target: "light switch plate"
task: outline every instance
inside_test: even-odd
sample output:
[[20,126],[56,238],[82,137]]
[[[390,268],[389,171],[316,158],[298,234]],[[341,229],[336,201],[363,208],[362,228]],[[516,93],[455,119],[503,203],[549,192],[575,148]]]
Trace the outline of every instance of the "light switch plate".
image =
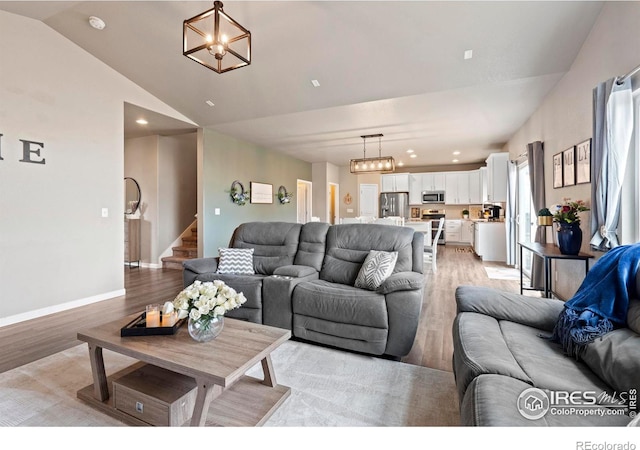
[[221,211],[220,212],[220,208],[215,208],[214,210],[214,214],[216,215],[220,215]]
[[108,208],[102,208],[101,214],[103,218],[109,217],[108,216]]

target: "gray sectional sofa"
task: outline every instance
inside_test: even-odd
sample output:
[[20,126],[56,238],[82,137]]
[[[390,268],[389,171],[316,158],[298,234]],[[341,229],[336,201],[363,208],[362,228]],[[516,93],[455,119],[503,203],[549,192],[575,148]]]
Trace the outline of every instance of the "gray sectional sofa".
[[[629,424],[634,414],[628,415],[633,408],[630,398],[640,387],[640,300],[631,300],[627,320],[629,328],[619,328],[590,343],[579,360],[564,354],[561,346],[546,338],[551,335],[564,304],[561,300],[523,296],[485,287],[461,286],[456,289],[457,314],[453,327],[454,349],[454,373],[459,396],[462,424],[476,426],[623,426]],[[545,398],[540,392],[547,394],[548,404],[537,403]],[[626,403],[627,409],[623,411],[620,403]],[[640,413],[640,407],[636,402],[635,408]],[[569,392],[572,398],[562,397]],[[640,284],[640,276],[636,276],[636,282]]]
[[[183,275],[185,287],[197,280],[206,281],[221,280],[245,295],[248,301],[241,308],[228,312],[228,316],[292,330],[295,338],[373,355],[386,355],[398,358],[408,354],[413,344],[421,312],[425,278],[423,274],[423,234],[406,227],[372,224],[352,224],[334,225],[318,222],[300,224],[281,222],[252,222],[240,225],[233,234],[229,247],[253,249],[254,274],[217,273],[219,258],[210,257],[184,261]],[[371,290],[355,287],[355,281],[366,258],[371,250],[397,253],[397,260],[392,274],[375,290]]]

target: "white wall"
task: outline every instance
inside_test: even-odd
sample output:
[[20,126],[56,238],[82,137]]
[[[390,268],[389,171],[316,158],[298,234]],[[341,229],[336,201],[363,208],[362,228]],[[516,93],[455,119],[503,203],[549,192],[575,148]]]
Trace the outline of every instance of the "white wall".
[[[565,197],[590,201],[590,184],[554,189],[552,182],[552,159],[554,155],[592,136],[592,90],[599,83],[615,76],[623,75],[640,63],[640,2],[606,2],[601,13],[570,70],[550,93],[541,106],[510,140],[506,147],[512,159],[526,150],[526,144],[538,140],[544,142],[545,156],[545,189],[547,205],[562,202]],[[557,289],[565,297],[571,297],[584,277],[583,263],[565,262],[558,265]],[[583,251],[589,252],[590,230],[590,213],[581,213],[581,227],[583,231]]]
[[[39,21],[0,11],[0,131],[1,137],[0,191],[0,325],[122,294],[124,290],[123,261],[123,197],[124,101],[185,121],[189,120]],[[19,138],[44,143],[41,155],[46,164],[20,163],[22,149]],[[101,218],[101,208],[109,208],[109,217]]]

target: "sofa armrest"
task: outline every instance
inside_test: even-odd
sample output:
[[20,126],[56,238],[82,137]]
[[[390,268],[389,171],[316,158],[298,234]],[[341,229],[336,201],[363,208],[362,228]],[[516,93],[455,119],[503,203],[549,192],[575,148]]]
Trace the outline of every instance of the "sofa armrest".
[[209,257],[207,258],[199,258],[187,260],[183,262],[183,283],[184,287],[191,285],[196,279],[198,275],[208,273],[216,273],[218,266],[219,257]]
[[399,272],[394,274],[393,274],[384,281],[376,291],[381,294],[386,295],[390,293],[398,291],[422,289],[424,287],[425,279],[423,274],[415,272]]
[[492,288],[476,286],[458,286],[455,294],[458,312],[473,312],[487,315],[500,320],[505,320],[519,323],[547,331],[552,331],[564,306],[564,302],[554,299],[531,297],[502,291]]
[[306,277],[311,275],[318,274],[318,271],[314,268],[309,266],[299,265],[288,265],[279,267],[274,270],[273,275],[286,276],[296,278],[302,277]]

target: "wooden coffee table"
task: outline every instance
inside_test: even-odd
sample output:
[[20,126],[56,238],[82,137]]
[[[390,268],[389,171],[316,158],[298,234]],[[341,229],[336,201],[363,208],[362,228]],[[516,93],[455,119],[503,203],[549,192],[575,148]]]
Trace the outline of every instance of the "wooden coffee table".
[[[207,343],[196,342],[190,337],[185,323],[175,335],[153,336],[120,336],[120,329],[138,314],[78,332],[78,339],[88,343],[93,379],[94,383],[78,391],[77,397],[112,416],[132,425],[147,425],[134,417],[116,409],[112,399],[112,382],[131,372],[135,365],[107,377],[103,356],[103,349],[107,349],[194,379],[197,385],[197,393],[190,426],[220,425],[225,426],[249,426],[262,425],[290,394],[290,388],[277,384],[270,356],[271,352],[292,336],[289,330],[225,318],[224,329],[218,337]],[[260,380],[244,374],[259,361],[262,365],[264,379]]]

